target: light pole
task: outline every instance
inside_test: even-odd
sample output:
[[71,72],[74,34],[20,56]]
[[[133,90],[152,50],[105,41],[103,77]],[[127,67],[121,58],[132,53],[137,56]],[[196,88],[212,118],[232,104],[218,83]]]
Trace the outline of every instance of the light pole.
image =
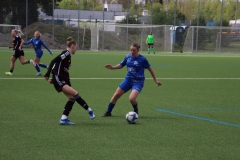
[[219,54],[221,52],[221,48],[222,34],[222,24],[223,10],[223,1],[225,0],[220,0],[221,4],[221,8],[220,21],[220,33],[219,46]]
[[198,49],[198,29],[200,16],[200,0],[198,0],[198,8],[197,21],[197,29],[196,42],[196,52]]
[[52,10],[53,14],[52,12],[53,16],[53,21],[52,24],[53,22],[52,26],[53,24],[52,31],[52,37],[53,41],[52,39],[53,50],[54,48],[54,0],[52,0],[52,6],[53,12]]
[[240,0],[237,0],[236,4],[235,17],[235,25],[236,25],[238,17],[238,1]]

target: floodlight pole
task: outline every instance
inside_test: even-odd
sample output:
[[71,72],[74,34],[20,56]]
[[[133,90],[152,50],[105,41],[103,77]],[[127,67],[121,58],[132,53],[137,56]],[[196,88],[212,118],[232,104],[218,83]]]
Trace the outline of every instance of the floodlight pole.
[[80,45],[79,47],[80,43],[80,39],[79,41],[80,33],[80,25],[79,27],[80,20],[79,22],[80,16],[80,0],[78,0],[78,49],[80,49]]
[[127,14],[127,31],[126,35],[127,33],[126,38],[126,51],[128,51],[128,24],[129,16],[128,18],[129,14],[129,0],[128,1]]
[[[151,27],[153,24],[153,11],[152,7],[153,3],[153,0],[150,0],[151,4]],[[152,26],[151,28],[151,33],[152,31]]]
[[28,38],[28,0],[26,0],[26,41]]
[[104,32],[105,24],[104,20],[105,16],[104,18],[105,14],[104,16],[105,10],[104,6],[105,4],[105,0],[103,0],[103,27],[102,40],[102,50],[104,50]]
[[52,6],[53,12],[52,10],[53,14],[52,12],[53,16],[52,15],[53,19],[52,26],[53,24],[52,29],[52,38],[53,50],[54,48],[54,0],[52,0]]
[[240,0],[237,0],[236,4],[235,17],[235,26],[237,24],[238,14],[238,1]]
[[[176,19],[176,6],[177,0],[174,0],[174,22],[172,32],[173,33],[172,36],[175,36],[176,32],[175,34]],[[174,37],[170,37],[172,38],[172,54],[174,51],[174,41],[173,43]]]
[[219,47],[219,54],[221,52],[221,48],[222,34],[222,24],[223,10],[223,1],[225,0],[220,0],[221,4],[221,8],[220,21],[220,34]]
[[197,29],[196,42],[196,51],[198,51],[198,29],[199,25],[200,13],[200,0],[198,0],[198,9],[197,22]]

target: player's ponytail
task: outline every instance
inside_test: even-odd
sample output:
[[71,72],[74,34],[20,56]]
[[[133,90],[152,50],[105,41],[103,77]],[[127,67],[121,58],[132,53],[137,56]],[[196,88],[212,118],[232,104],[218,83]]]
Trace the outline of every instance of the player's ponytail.
[[17,30],[17,34],[18,32],[19,36],[23,36],[24,35],[22,31],[21,30]]
[[67,47],[70,48],[72,44],[76,45],[76,43],[73,39],[72,37],[68,37],[67,40]]
[[136,43],[133,43],[132,46],[136,48],[137,48],[138,51],[140,49],[140,45]]

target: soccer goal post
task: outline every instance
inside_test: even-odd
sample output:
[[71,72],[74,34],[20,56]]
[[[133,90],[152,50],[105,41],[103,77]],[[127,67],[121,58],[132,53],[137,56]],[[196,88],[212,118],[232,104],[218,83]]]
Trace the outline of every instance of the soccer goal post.
[[21,30],[21,26],[19,25],[14,25],[4,24],[0,24],[0,38],[1,36],[0,43],[0,47],[6,47],[10,45],[12,45],[12,41],[11,30],[15,29],[20,30]]
[[142,24],[137,25],[129,24],[130,25],[122,24],[110,24],[106,23],[103,25],[104,24],[100,24],[97,26],[92,26],[91,29],[91,50],[120,51],[129,51],[130,45],[134,43],[138,43],[141,46],[140,51],[143,52],[147,52],[148,46],[146,43],[146,39],[149,33],[152,32],[154,36],[155,42],[154,41],[154,46],[156,53],[159,52],[171,52],[171,35],[170,31],[171,25],[140,25]]
[[200,53],[206,52],[209,53],[217,52],[218,53],[239,53],[240,43],[240,32],[237,32],[240,28],[227,27],[211,26],[192,26],[187,29],[187,33],[184,44],[183,48],[183,52]]

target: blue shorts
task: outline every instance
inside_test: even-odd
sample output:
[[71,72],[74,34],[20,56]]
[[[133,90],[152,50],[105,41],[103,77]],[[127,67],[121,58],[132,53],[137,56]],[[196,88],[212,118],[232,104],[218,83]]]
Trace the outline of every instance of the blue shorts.
[[133,90],[138,90],[139,92],[140,93],[143,87],[144,81],[141,81],[138,83],[135,82],[134,84],[131,80],[124,79],[120,85],[119,84],[119,88],[121,88],[125,93],[129,91],[130,89]]
[[38,52],[40,53],[36,53],[36,58],[40,58],[39,59],[42,57],[43,53],[43,52]]

